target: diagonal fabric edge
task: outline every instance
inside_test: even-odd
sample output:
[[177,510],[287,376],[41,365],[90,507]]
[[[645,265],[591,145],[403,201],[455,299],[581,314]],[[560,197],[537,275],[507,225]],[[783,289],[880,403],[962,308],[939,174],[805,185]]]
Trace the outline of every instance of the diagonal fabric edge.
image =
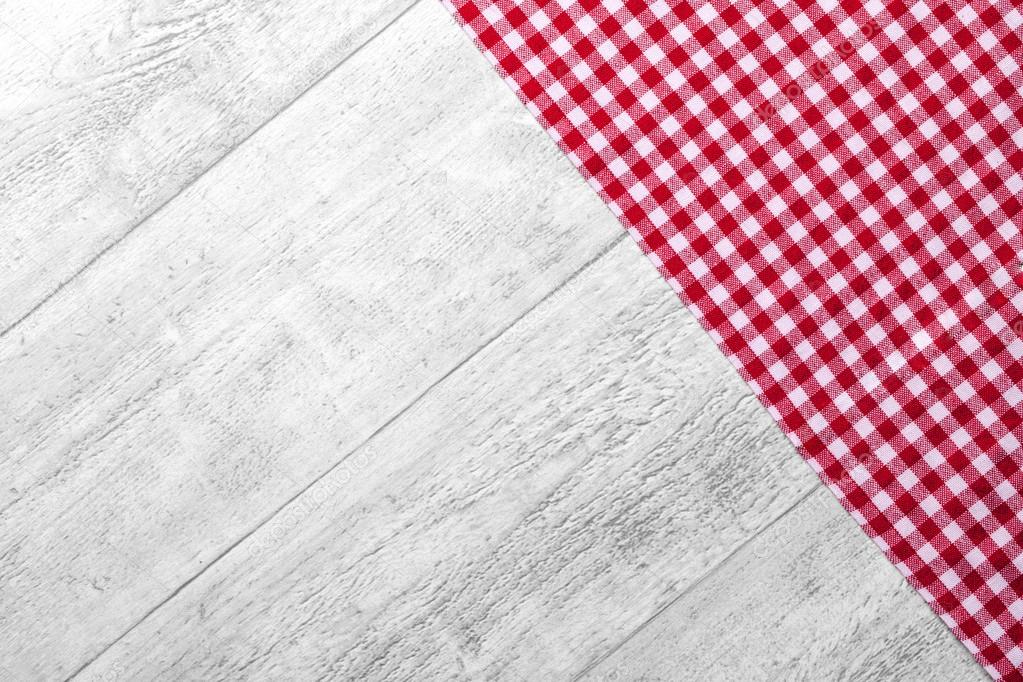
[[1023,14],[1008,0],[881,2],[594,0],[440,0],[601,197],[740,373],[810,466],[922,597],[996,680],[1023,680],[1023,390],[1023,297],[1021,213],[1023,186]]

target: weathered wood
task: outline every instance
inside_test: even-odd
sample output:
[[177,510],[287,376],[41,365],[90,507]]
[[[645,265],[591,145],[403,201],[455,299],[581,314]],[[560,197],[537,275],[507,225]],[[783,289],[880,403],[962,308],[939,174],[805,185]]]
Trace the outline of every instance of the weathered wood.
[[[369,50],[359,54],[210,172],[0,341],[0,372],[5,379],[0,417],[5,449],[0,464],[0,601],[4,602],[0,660],[30,677],[68,675],[288,500],[590,260],[624,237],[620,228],[440,8],[425,2]],[[542,260],[530,253],[544,243]]]
[[0,69],[5,91],[0,98],[0,217],[0,335],[11,327],[138,224],[400,14],[416,0],[265,2],[253,0],[114,0],[4,2],[0,11]]
[[734,371],[631,243],[622,243],[446,379],[339,468],[215,565],[100,658],[87,673],[101,676],[114,669],[127,678],[276,679],[433,679],[458,678],[557,679],[567,677],[635,628],[787,508],[813,484],[803,464]]
[[737,680],[934,680],[985,680],[990,678],[841,507],[828,490],[821,488],[728,560],[723,566],[661,614],[583,678],[593,680],[638,680],[659,681],[720,679]]

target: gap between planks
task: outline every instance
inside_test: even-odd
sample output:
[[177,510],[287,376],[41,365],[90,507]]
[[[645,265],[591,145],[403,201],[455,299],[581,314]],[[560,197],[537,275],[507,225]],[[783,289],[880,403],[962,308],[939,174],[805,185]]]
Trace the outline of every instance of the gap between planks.
[[603,654],[595,658],[580,671],[572,677],[572,682],[577,682],[584,678],[606,660],[622,649],[629,642],[674,606],[709,580],[713,575],[727,566],[739,553],[796,509],[807,501],[820,487],[815,482],[808,490],[798,496],[792,504],[741,543],[682,590],[659,609],[621,639],[618,643],[611,647]]

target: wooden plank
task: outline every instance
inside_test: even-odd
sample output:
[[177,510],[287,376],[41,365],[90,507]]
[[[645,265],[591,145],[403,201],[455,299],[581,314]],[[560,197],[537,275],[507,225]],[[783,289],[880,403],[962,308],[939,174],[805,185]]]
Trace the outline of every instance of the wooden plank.
[[374,0],[356,3],[316,0],[300,2],[119,0],[4,2],[0,11],[0,74],[6,90],[0,98],[0,278],[0,335],[6,331],[96,258],[400,14],[416,0]]
[[656,612],[815,485],[806,467],[732,368],[631,243],[622,243],[460,368],[314,487],[148,618],[85,671],[82,680],[117,673],[128,679],[481,679],[561,679],[578,670]]
[[669,681],[681,679],[799,680],[987,680],[987,674],[849,517],[828,490],[822,488],[728,560],[723,567],[678,600],[599,665],[594,666],[582,679]]
[[592,259],[625,237],[618,225],[440,7],[426,2],[232,154],[0,341],[0,431],[4,436],[0,497],[0,662],[22,679],[69,675],[271,514]]

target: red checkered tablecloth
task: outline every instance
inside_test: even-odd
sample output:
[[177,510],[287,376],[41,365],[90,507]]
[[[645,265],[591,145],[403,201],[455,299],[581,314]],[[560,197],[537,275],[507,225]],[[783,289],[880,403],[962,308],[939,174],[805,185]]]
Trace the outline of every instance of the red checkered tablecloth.
[[896,2],[531,0],[442,0],[518,95],[601,196],[738,370],[823,481],[991,675],[999,679],[1023,680],[1023,472],[1023,317],[1021,207],[1023,184],[1023,13],[1011,1]]

